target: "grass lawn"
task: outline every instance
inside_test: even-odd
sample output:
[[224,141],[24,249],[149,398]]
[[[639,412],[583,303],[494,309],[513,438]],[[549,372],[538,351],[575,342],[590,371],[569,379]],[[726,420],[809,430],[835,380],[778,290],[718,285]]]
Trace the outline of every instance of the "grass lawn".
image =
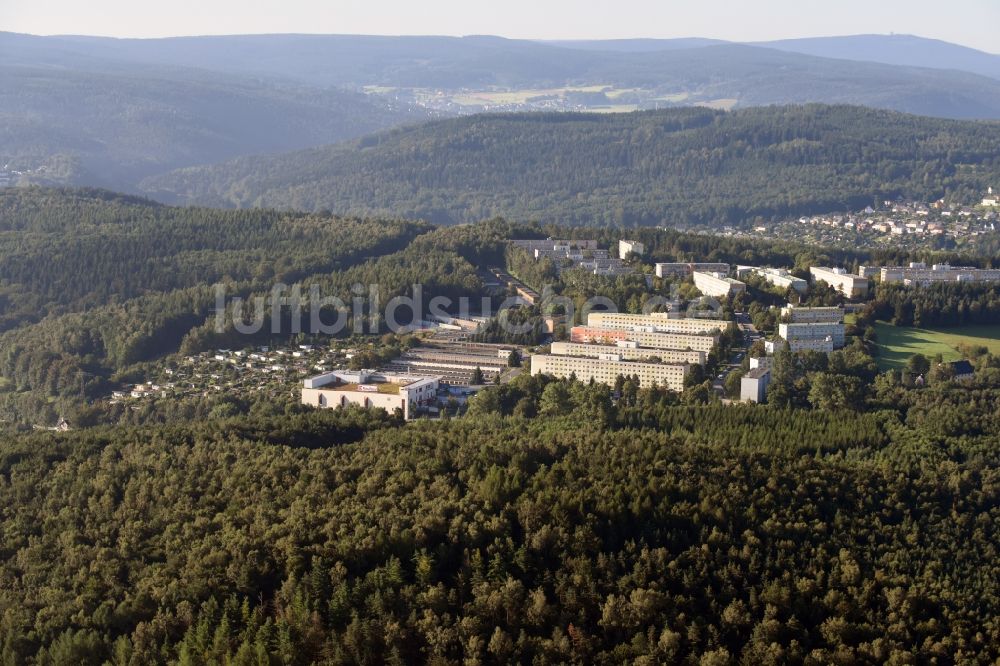
[[944,329],[927,329],[908,327],[896,327],[886,322],[879,321],[876,326],[879,366],[881,370],[903,367],[913,354],[920,353],[930,358],[940,353],[945,361],[961,360],[962,356],[957,350],[958,345],[964,343],[970,345],[985,346],[994,354],[1000,354],[1000,325],[984,325],[957,327]]

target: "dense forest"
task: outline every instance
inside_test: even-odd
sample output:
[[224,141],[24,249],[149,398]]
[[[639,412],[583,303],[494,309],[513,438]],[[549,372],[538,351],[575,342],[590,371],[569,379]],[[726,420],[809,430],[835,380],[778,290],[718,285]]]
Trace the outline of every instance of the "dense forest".
[[356,214],[396,214],[441,223],[470,222],[498,215],[518,220],[613,226],[708,224],[733,226],[759,218],[859,209],[883,198],[901,196],[930,200],[945,196],[969,201],[1000,179],[1000,135],[997,124],[938,120],[856,107],[813,105],[746,109],[728,113],[694,108],[627,114],[548,114],[484,115],[439,121],[373,136],[348,144],[268,157],[242,159],[212,167],[188,169],[145,181],[144,188],[154,196],[213,205],[262,206]]
[[670,392],[626,390],[615,405],[607,388],[527,377],[519,387],[546,419],[491,415],[488,404],[462,419],[404,425],[372,413],[315,411],[141,428],[105,428],[0,438],[0,658],[6,664],[183,664],[568,663],[993,663],[1000,645],[1000,590],[994,571],[1000,500],[995,441],[997,390],[940,384],[919,390],[894,387],[890,405],[871,414],[670,404]]

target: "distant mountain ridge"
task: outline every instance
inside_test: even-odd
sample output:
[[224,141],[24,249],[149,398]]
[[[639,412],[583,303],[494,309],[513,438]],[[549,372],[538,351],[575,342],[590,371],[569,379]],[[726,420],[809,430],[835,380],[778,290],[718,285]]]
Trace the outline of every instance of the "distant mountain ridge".
[[277,156],[243,158],[217,166],[185,169],[141,183],[148,195],[169,203],[334,211],[341,214],[394,214],[441,223],[470,222],[499,215],[514,219],[593,225],[738,224],[754,219],[861,208],[877,197],[904,195],[928,200],[952,192],[971,195],[1000,180],[1000,123],[932,119],[858,107],[811,105],[741,109],[730,113],[694,108],[622,114],[501,114],[465,116],[382,133],[353,142]]
[[[45,37],[0,32],[0,163],[22,173],[21,182],[92,185],[134,192],[140,180],[180,168],[216,163],[242,156],[285,152],[331,144],[433,117],[488,111],[624,111],[701,105],[722,108],[815,103],[860,105],[928,116],[965,119],[1000,119],[1000,79],[947,67],[958,64],[989,74],[992,55],[928,40],[890,40],[893,47],[876,54],[879,36],[796,41],[772,47],[725,43],[707,39],[538,42],[489,36],[451,37],[387,37],[356,35],[256,35],[138,40],[72,36]],[[840,56],[848,52],[898,62],[925,43],[934,45],[934,55],[918,62],[936,67],[915,67],[804,54],[795,49]]]

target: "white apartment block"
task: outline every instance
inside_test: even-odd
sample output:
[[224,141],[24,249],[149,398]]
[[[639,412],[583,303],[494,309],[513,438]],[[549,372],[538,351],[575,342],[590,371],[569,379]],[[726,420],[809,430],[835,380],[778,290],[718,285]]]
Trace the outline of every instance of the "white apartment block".
[[770,382],[770,370],[765,368],[758,368],[749,370],[741,379],[741,383],[740,400],[746,402],[763,403],[766,399],[766,393],[767,387]]
[[438,377],[413,376],[400,374],[378,373],[366,370],[356,371],[336,371],[306,379],[301,392],[301,404],[324,408],[339,408],[354,404],[366,408],[382,408],[391,414],[398,408],[407,420],[414,416],[417,407],[435,404],[439,381]]
[[546,374],[562,378],[573,376],[583,382],[593,381],[613,386],[618,376],[638,376],[640,387],[646,388],[654,385],[663,386],[675,391],[683,391],[685,379],[689,366],[685,364],[664,364],[617,360],[610,358],[593,358],[570,356],[544,355],[532,355],[531,360],[531,375]]
[[708,353],[718,342],[720,336],[716,333],[674,333],[625,328],[620,329],[587,327],[572,327],[570,333],[572,342],[588,344],[594,343],[603,344],[614,344],[620,341],[631,341],[636,343],[640,346],[652,349],[661,349],[692,350]]
[[881,282],[886,283],[901,283],[907,286],[926,286],[937,283],[946,282],[1000,282],[1000,269],[981,269],[973,267],[954,267],[947,264],[935,264],[930,267],[923,263],[914,262],[905,267],[882,267],[880,272]]
[[638,241],[630,240],[619,240],[619,259],[625,260],[629,253],[634,253],[638,255],[644,254],[645,250],[644,244]]
[[596,358],[609,354],[618,356],[623,360],[642,360],[657,356],[663,363],[678,364],[705,364],[707,354],[703,351],[671,349],[657,349],[641,347],[635,341],[619,341],[616,345],[588,344],[569,342],[552,342],[551,347],[551,354],[563,356],[579,356]]
[[790,350],[794,352],[806,350],[811,350],[829,353],[844,346],[845,339],[844,324],[840,323],[779,323],[779,336],[788,342]]
[[713,273],[698,271],[692,273],[695,287],[705,296],[716,297],[726,297],[746,291],[744,283],[726,276],[722,273]]
[[857,298],[864,297],[868,294],[869,283],[867,279],[859,275],[851,274],[840,268],[818,267],[810,267],[810,274],[814,281],[820,281],[828,284],[850,298]]
[[791,274],[790,272],[784,269],[770,268],[762,268],[747,266],[742,266],[737,268],[738,277],[747,272],[759,276],[771,285],[785,289],[791,288],[800,293],[806,293],[808,290],[808,282]]
[[711,333],[725,331],[731,323],[727,320],[691,318],[671,318],[669,313],[662,312],[645,314],[636,314],[613,312],[589,312],[587,319],[587,326],[595,328],[616,329],[628,329],[641,328],[656,332],[689,333]]
[[685,277],[692,274],[695,271],[728,273],[730,269],[729,264],[716,262],[677,262],[673,263],[655,263],[655,272],[656,276],[661,278],[674,277]]
[[845,311],[843,307],[806,307],[789,304],[781,309],[781,317],[791,323],[843,323]]

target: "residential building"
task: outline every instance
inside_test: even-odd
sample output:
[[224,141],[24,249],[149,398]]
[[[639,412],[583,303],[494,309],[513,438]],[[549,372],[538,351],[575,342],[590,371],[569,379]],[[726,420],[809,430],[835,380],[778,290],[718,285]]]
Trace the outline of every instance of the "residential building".
[[781,319],[790,323],[843,323],[845,311],[843,307],[834,306],[832,307],[806,307],[789,304],[781,309]]
[[974,368],[968,360],[962,360],[958,361],[952,362],[950,364],[953,374],[953,379],[956,381],[971,381],[974,377]]
[[642,329],[618,328],[602,328],[587,326],[575,326],[570,331],[570,340],[575,343],[590,344],[614,344],[620,341],[631,341],[636,343],[640,346],[652,349],[670,349],[685,350],[689,349],[707,353],[718,343],[719,335],[706,333],[682,333],[660,332]]
[[758,275],[770,284],[779,288],[786,289],[790,288],[799,293],[806,293],[808,290],[808,282],[791,274],[790,272],[784,269],[772,268],[762,268],[746,266],[737,267],[737,276],[740,277],[745,274],[751,274]]
[[336,408],[357,405],[367,408],[382,408],[391,414],[396,409],[400,409],[405,420],[414,417],[418,408],[436,405],[439,377],[415,376],[387,373],[378,373],[368,370],[356,371],[336,371],[306,379],[301,392],[301,404],[325,408]]
[[862,298],[868,295],[869,280],[859,275],[852,274],[840,268],[818,267],[810,267],[810,274],[814,281],[820,281],[828,284],[850,298]]
[[678,263],[655,263],[655,273],[657,277],[664,278],[682,278],[691,275],[694,271],[711,272],[728,273],[730,269],[730,265],[726,263],[712,262],[682,262]]
[[737,280],[728,277],[722,272],[713,273],[698,271],[692,272],[693,280],[695,285],[703,295],[713,297],[726,297],[740,293],[745,292],[745,284]]
[[759,403],[764,403],[766,400],[766,392],[770,379],[770,370],[765,368],[756,368],[750,370],[741,378],[740,397],[741,401]]
[[765,356],[763,357],[750,357],[749,364],[750,369],[771,369],[773,366],[773,357]]
[[552,342],[550,351],[552,355],[596,357],[609,354],[617,355],[623,360],[643,360],[654,357],[665,363],[676,364],[704,364],[706,360],[706,352],[702,351],[674,349],[659,349],[643,347],[633,341],[623,340],[613,345],[607,344],[588,344],[569,342]]
[[663,386],[675,391],[682,391],[684,387],[684,379],[689,369],[688,364],[671,364],[651,363],[622,360],[619,355],[610,354],[603,358],[550,355],[532,355],[531,360],[531,375],[548,374],[556,377],[565,378],[572,376],[583,382],[593,381],[610,385],[614,384],[618,376],[638,376],[640,387]]
[[845,336],[843,323],[779,323],[779,336],[788,342],[790,350],[794,352],[806,350],[811,350],[829,353],[844,346]]
[[644,314],[637,314],[614,312],[589,312],[587,319],[587,325],[594,328],[617,329],[646,329],[656,332],[691,333],[705,333],[720,332],[726,330],[730,324],[729,320],[690,318],[681,318],[671,317],[670,313],[663,312]]
[[645,249],[644,244],[638,241],[630,240],[619,240],[619,258],[624,261],[631,252],[637,255],[644,255]]
[[937,283],[946,282],[1000,282],[1000,269],[982,269],[974,267],[954,267],[948,264],[935,264],[930,267],[921,262],[911,262],[907,267],[882,267],[879,272],[882,283],[901,283],[907,286],[926,286]]

